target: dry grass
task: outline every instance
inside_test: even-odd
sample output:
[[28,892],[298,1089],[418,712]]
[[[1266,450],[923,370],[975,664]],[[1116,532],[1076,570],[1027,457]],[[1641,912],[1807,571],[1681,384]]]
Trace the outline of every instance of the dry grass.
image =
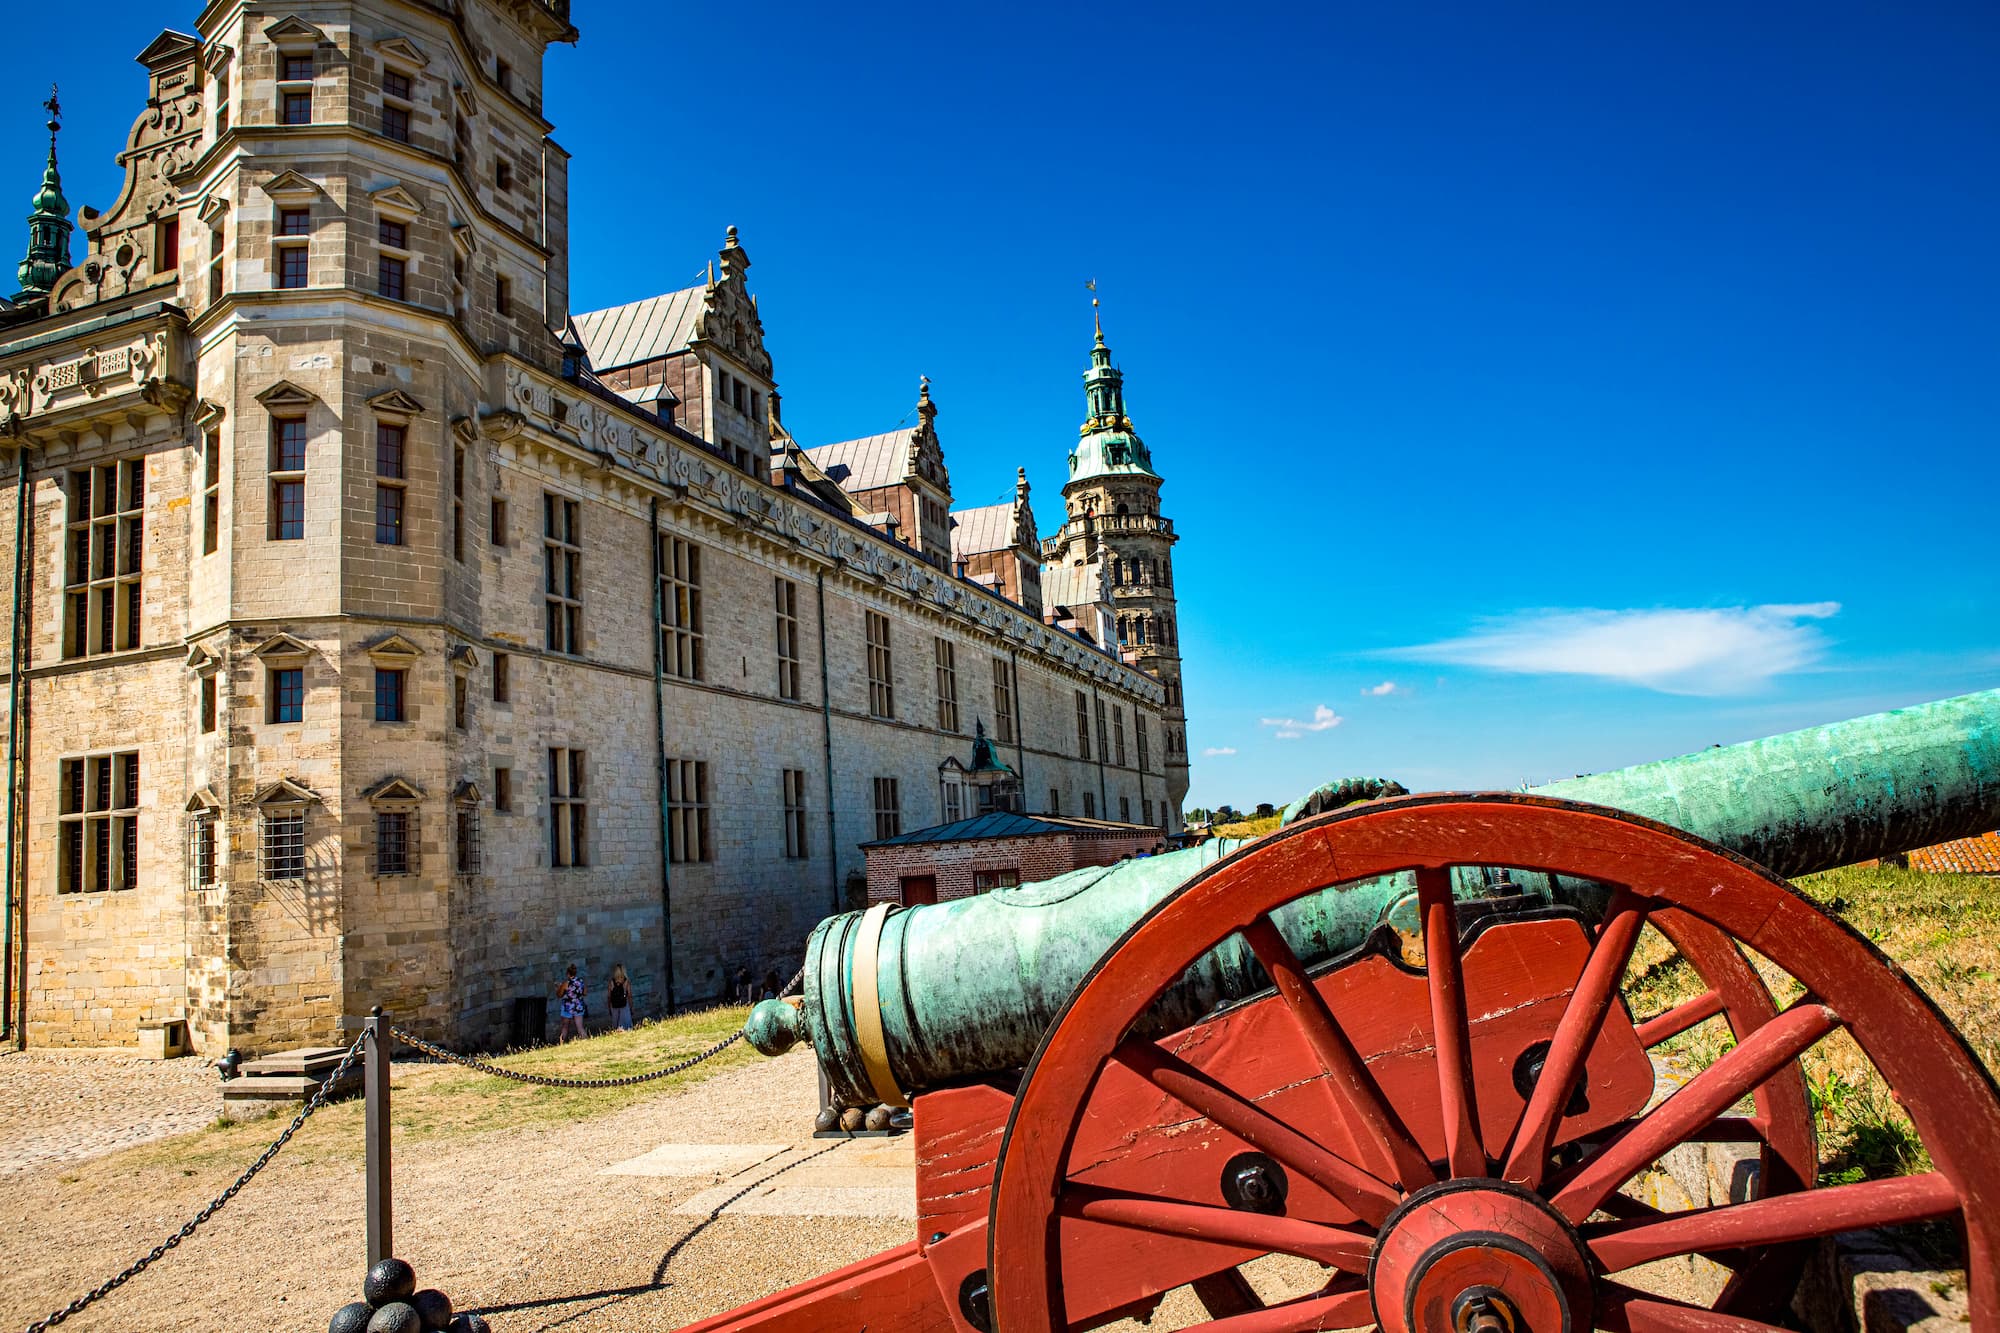
[[[1857,929],[1905,970],[1911,981],[1928,993],[1990,1071],[2000,1066],[2000,886],[1985,878],[1882,868],[1852,867],[1803,878],[1796,883],[1823,910]],[[1819,1129],[1823,1180],[1831,1183],[1929,1170],[1930,1158],[1881,1075],[1844,1031],[1819,1043],[1802,1062]],[[1663,938],[1647,928],[1628,974],[1625,992],[1635,1017],[1650,1017],[1700,990],[1695,974]],[[1663,1047],[1697,1069],[1715,1060],[1733,1044],[1726,1026],[1719,1017],[1700,1025]],[[1801,994],[1801,985],[1764,958],[1751,956],[1781,1007]]]
[[1212,831],[1219,837],[1242,839],[1256,838],[1274,831],[1280,826],[1282,814],[1250,819],[1234,823],[1214,826]]

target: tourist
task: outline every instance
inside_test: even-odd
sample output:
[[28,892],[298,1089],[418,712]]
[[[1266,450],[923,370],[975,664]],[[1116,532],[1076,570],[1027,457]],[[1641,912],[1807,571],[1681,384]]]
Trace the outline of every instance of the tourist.
[[559,1043],[567,1041],[573,1024],[575,1037],[581,1038],[587,1035],[585,1029],[587,986],[574,963],[567,966],[565,979],[558,988],[561,1020],[558,1036]]
[[765,975],[762,985],[762,999],[777,999],[781,983],[776,970],[769,970]]
[[618,1030],[630,1030],[633,1026],[630,987],[626,971],[621,963],[616,963],[611,971],[607,994],[607,1002],[613,1027]]

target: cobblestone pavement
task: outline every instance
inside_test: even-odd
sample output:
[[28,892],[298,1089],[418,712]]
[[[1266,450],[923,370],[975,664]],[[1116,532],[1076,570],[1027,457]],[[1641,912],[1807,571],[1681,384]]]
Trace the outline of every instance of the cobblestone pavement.
[[0,1053],[0,1177],[83,1160],[129,1146],[201,1128],[218,1118],[222,1108],[220,1084],[215,1071],[193,1057],[153,1062],[115,1051],[32,1051]]

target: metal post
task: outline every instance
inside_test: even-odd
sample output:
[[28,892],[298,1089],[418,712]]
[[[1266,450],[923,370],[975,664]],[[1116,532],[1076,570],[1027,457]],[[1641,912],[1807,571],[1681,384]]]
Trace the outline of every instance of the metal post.
[[390,1148],[390,1056],[393,1037],[381,1006],[375,1006],[366,1024],[364,1132],[365,1136],[366,1218],[367,1265],[372,1268],[377,1262],[393,1256],[393,1220]]

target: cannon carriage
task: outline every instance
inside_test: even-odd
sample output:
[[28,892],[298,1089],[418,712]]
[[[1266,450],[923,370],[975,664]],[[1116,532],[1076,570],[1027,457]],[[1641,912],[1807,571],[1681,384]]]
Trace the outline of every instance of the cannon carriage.
[[[1517,793],[1391,795],[1387,783],[1338,783],[1296,806],[1279,832],[1244,846],[1194,850],[937,906],[873,909],[824,921],[810,940],[802,998],[758,1006],[749,1033],[769,1053],[806,1039],[840,1097],[914,1108],[918,1233],[907,1245],[694,1326],[692,1330],[1058,1330],[1148,1316],[1167,1292],[1190,1286],[1217,1333],[1380,1327],[1387,1333],[1565,1333],[1569,1330],[1752,1330],[1779,1326],[1812,1243],[1844,1230],[1938,1217],[1960,1228],[1974,1328],[2000,1333],[1993,1208],[2000,1195],[2000,1094],[1963,1039],[1891,962],[1781,879],[2000,826],[2000,690]],[[1824,1187],[1800,1057],[1824,1040],[1852,1040],[1893,1090],[1934,1163],[1923,1175]],[[1688,1142],[1748,1145],[1758,1162],[1742,1201],[1665,1213],[1622,1191],[1668,1151]],[[1643,934],[1673,950],[1697,982],[1665,1012],[1633,1016],[1619,992]],[[1695,1254],[1730,1276],[1704,1305],[1656,1293],[1633,1273],[1653,1261]],[[1706,1022],[1728,1027],[1727,1053],[1663,1095],[1658,1048]],[[1267,1302],[1244,1269],[1269,1255],[1290,1256],[1316,1275],[1307,1289]]]

